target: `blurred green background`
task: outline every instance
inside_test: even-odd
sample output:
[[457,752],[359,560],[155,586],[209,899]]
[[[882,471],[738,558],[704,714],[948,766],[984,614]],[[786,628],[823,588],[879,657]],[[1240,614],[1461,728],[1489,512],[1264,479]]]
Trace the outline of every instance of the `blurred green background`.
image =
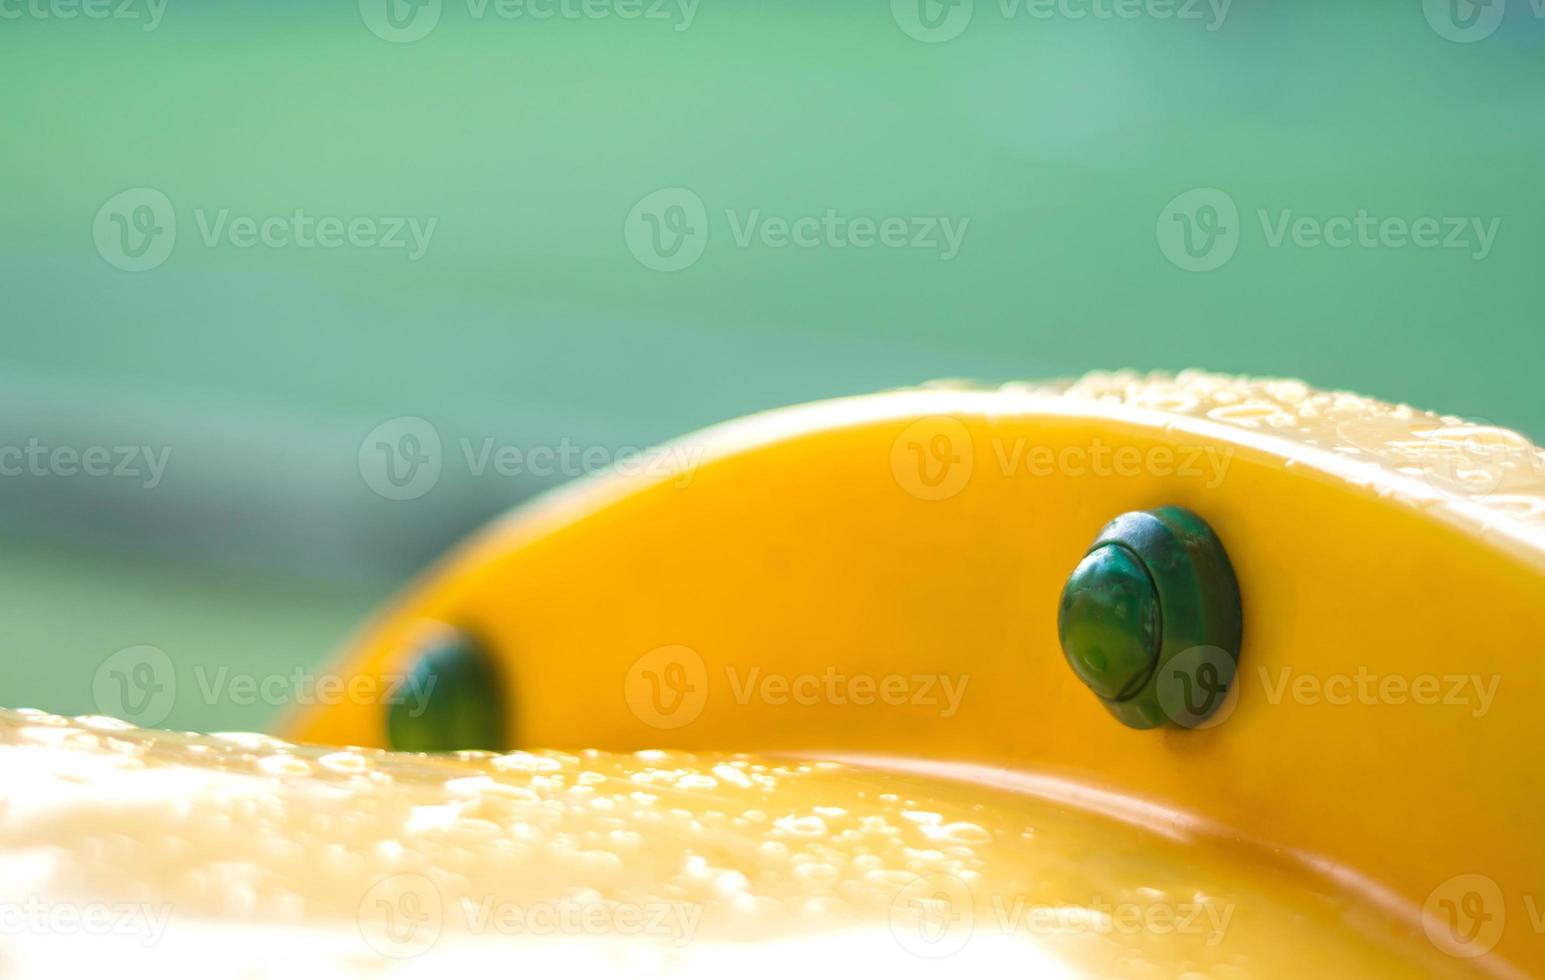
[[[0,0],[0,162],[0,447],[151,447],[165,473],[119,453],[126,476],[88,476],[58,458],[0,476],[0,574],[7,626],[0,703],[70,712],[101,710],[103,660],[139,644],[166,651],[181,691],[198,691],[219,668],[260,673],[314,666],[412,572],[485,518],[578,472],[572,464],[477,476],[462,447],[578,447],[594,460],[759,408],[946,377],[1034,378],[1121,367],[1290,375],[1545,435],[1539,290],[1545,107],[1545,23],[1532,0],[1372,3],[1155,0],[853,0],[503,0],[113,0]],[[156,722],[195,729],[263,726],[279,705],[218,694],[177,698]],[[401,492],[365,459],[381,444],[413,453],[422,430],[420,418],[443,443],[439,479]],[[1344,248],[1311,243],[1362,215],[1384,223]],[[853,219],[899,221],[905,237],[867,246]],[[1411,245],[1395,228],[1425,217],[1444,230],[1436,248]],[[801,243],[779,246],[779,223],[806,217]],[[961,231],[957,250],[944,247],[936,218]],[[320,218],[349,240],[322,248]],[[1311,226],[1277,239],[1274,229],[1303,216]]]

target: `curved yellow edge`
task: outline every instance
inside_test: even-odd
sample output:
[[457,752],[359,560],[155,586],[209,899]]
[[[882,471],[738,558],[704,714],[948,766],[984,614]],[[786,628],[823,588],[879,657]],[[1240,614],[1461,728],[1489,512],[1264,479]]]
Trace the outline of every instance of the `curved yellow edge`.
[[[1515,434],[1284,381],[1248,381],[1189,372],[1173,379],[1100,374],[1071,385],[917,389],[806,406],[735,422],[676,444],[671,472],[604,476],[524,508],[483,532],[405,594],[344,656],[344,670],[388,679],[400,675],[427,624],[447,622],[474,632],[501,656],[519,746],[768,750],[941,759],[1045,775],[1163,806],[1293,853],[1386,902],[1438,916],[1481,883],[1489,908],[1507,916],[1492,959],[1545,969],[1545,944],[1535,926],[1544,904],[1545,840],[1531,829],[1544,795],[1537,749],[1545,711],[1545,681],[1534,662],[1545,624],[1545,469],[1540,452]],[[1245,631],[1236,699],[1208,729],[1133,731],[1116,724],[1069,672],[1058,649],[1055,606],[1064,579],[1103,524],[1119,512],[1171,503],[1200,513],[1224,540],[1243,591]],[[370,704],[301,713],[288,735],[333,744],[384,745],[383,708]]]

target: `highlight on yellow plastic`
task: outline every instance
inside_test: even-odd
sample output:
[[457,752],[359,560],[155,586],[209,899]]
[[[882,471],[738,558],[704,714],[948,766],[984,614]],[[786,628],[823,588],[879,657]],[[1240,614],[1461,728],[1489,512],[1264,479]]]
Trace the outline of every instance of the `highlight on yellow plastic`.
[[[9,778],[0,819],[0,881],[28,881],[29,893],[123,896],[174,910],[156,955],[202,959],[240,937],[275,974],[310,956],[343,970],[443,971],[462,963],[665,972],[992,969],[1027,975],[1207,976],[1516,975],[1545,970],[1545,838],[1533,830],[1545,784],[1538,753],[1545,685],[1535,661],[1545,626],[1545,454],[1513,432],[1284,381],[1104,373],[1061,384],[939,385],[798,407],[730,423],[675,444],[668,469],[605,473],[522,508],[475,536],[402,595],[341,654],[338,669],[384,691],[411,674],[426,637],[461,630],[495,658],[509,751],[430,756],[386,752],[386,706],[366,702],[298,712],[278,739],[137,732],[106,720],[0,715],[0,748]],[[1223,707],[1195,727],[1126,728],[1071,672],[1058,646],[1057,597],[1089,544],[1113,516],[1168,505],[1199,514],[1226,546],[1244,604],[1239,669]],[[0,939],[0,953],[75,962],[61,946]]]
[[1213,840],[1172,813],[1048,782],[982,781],[975,783],[824,762],[726,754],[525,751],[428,756],[292,744],[252,733],[202,736],[138,730],[115,720],[0,711],[0,755],[7,778],[0,888],[32,897],[11,907],[0,947],[7,968],[26,976],[441,976],[459,968],[573,976],[825,975],[843,969],[902,976],[968,969],[1015,976],[1428,976],[1446,969],[1446,957],[1392,916],[1328,889],[1304,868]]

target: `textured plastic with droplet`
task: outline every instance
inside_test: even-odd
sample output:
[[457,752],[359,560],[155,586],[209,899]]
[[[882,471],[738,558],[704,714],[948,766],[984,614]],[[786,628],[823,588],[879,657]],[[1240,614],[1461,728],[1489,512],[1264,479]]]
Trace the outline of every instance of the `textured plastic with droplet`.
[[53,909],[111,907],[124,916],[111,935],[0,934],[0,959],[26,976],[198,972],[200,976],[427,975],[453,967],[490,971],[591,969],[712,976],[754,968],[794,973],[863,967],[876,975],[910,975],[941,966],[1043,976],[1416,976],[1437,965],[1436,955],[1374,909],[1343,898],[1312,876],[1186,832],[1138,826],[1056,802],[975,784],[829,762],[661,751],[465,753],[437,756],[293,745],[261,734],[196,735],[139,730],[112,720],[0,711],[0,767],[7,773],[0,819],[0,901]]

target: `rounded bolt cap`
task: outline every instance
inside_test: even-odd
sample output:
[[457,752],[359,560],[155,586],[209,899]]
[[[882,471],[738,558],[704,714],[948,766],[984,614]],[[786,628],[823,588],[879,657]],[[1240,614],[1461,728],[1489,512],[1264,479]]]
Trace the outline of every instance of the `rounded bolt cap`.
[[1093,548],[1073,571],[1063,592],[1058,624],[1062,648],[1075,673],[1101,698],[1117,701],[1136,692],[1151,675],[1160,653],[1160,604],[1155,584],[1138,558],[1121,545],[1112,543]]
[[1059,609],[1059,639],[1068,664],[1114,716],[1130,727],[1144,729],[1166,725],[1188,728],[1201,727],[1222,705],[1236,671],[1242,633],[1242,613],[1237,580],[1221,541],[1201,517],[1184,508],[1170,506],[1120,515],[1103,529],[1064,586]]

